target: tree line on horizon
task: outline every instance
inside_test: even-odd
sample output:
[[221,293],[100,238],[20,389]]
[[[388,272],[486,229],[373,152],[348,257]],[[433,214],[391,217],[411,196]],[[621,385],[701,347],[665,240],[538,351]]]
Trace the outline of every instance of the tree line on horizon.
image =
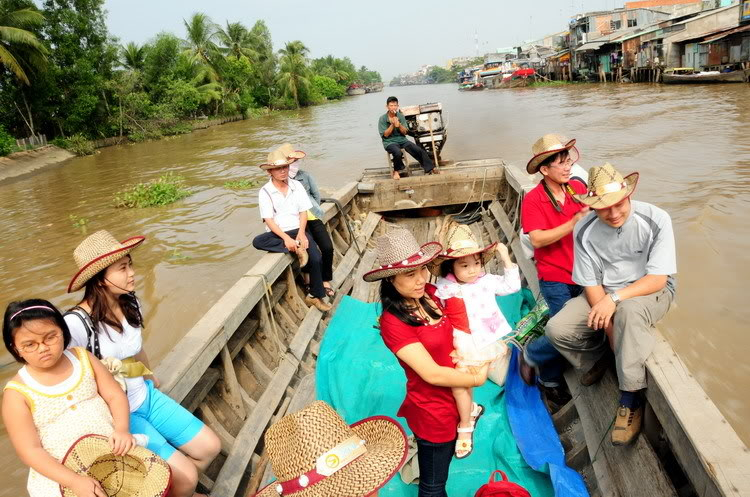
[[187,120],[210,116],[249,115],[275,109],[293,109],[343,97],[351,83],[368,84],[381,81],[380,74],[363,66],[358,69],[348,57],[338,58],[331,55],[311,60],[309,48],[300,40],[289,41],[279,50],[274,52],[270,30],[263,20],[257,20],[250,28],[241,22],[214,23],[206,14],[197,13],[184,20],[184,37],[163,31],[142,45],[132,42],[122,44],[108,32],[105,22],[104,0],[43,0],[38,8],[32,0],[0,0],[0,156],[9,139],[43,133],[51,137],[68,138],[75,135],[87,139],[126,135],[135,141],[191,131]]

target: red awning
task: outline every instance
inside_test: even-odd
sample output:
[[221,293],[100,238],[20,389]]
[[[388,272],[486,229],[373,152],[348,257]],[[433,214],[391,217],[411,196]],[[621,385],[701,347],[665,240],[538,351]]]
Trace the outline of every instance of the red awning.
[[514,77],[535,75],[535,70],[531,68],[526,68],[528,69],[520,69],[512,73],[513,78]]

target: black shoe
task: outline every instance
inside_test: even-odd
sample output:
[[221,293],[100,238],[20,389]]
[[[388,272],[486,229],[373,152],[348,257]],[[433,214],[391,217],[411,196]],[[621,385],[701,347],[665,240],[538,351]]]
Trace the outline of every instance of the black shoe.
[[563,386],[551,387],[547,387],[540,384],[539,386],[544,401],[550,414],[554,414],[565,406],[569,402],[573,399],[568,391]]
[[586,386],[590,386],[598,382],[603,376],[607,370],[613,358],[611,352],[607,351],[591,368],[582,375],[579,380],[581,385]]

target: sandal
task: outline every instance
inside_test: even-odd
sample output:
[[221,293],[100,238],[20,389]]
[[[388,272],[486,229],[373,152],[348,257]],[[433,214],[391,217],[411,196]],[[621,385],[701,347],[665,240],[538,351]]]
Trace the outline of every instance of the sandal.
[[[473,403],[473,408],[471,413],[472,421],[472,426],[468,428],[457,428],[457,433],[472,433],[471,439],[460,439],[456,440],[455,455],[456,459],[462,459],[468,457],[473,451],[473,435],[477,422],[484,412],[484,408],[481,404]],[[459,457],[458,452],[463,452],[467,452]]]
[[329,298],[333,298],[335,294],[336,293],[334,289],[330,287],[325,287],[324,285],[324,289],[326,294]]
[[476,426],[476,424],[484,412],[484,408],[482,404],[473,403],[473,408],[471,414],[472,419],[473,417],[472,426]]
[[[457,439],[456,441],[455,450],[454,454],[456,459],[463,459],[469,456],[473,451],[473,433],[475,428],[473,426],[466,428],[457,428],[457,433],[472,433],[471,437],[467,439]],[[462,455],[459,455],[458,452],[466,452]]]

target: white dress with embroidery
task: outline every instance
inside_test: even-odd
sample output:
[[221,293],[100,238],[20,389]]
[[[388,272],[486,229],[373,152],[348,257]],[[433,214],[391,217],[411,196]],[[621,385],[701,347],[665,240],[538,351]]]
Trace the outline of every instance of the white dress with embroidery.
[[[445,278],[440,278],[436,284],[436,296],[443,300],[449,316],[454,324],[454,346],[459,367],[476,366],[491,362],[508,353],[508,347],[501,339],[513,330],[498,307],[495,297],[511,294],[521,290],[519,267],[514,265],[505,269],[505,275],[484,274],[472,283],[459,283],[452,274]],[[468,330],[464,329],[459,323],[468,323]]]
[[[81,437],[88,434],[111,435],[113,431],[113,420],[107,404],[99,394],[94,374],[85,349],[77,347],[63,352],[73,366],[73,373],[63,381],[53,386],[46,386],[39,383],[28,373],[25,366],[18,371],[23,383],[9,380],[4,389],[12,389],[25,396],[31,407],[32,416],[43,448],[53,457],[61,462],[71,446]],[[47,497],[60,495],[60,485],[30,468],[27,489],[31,497]]]

